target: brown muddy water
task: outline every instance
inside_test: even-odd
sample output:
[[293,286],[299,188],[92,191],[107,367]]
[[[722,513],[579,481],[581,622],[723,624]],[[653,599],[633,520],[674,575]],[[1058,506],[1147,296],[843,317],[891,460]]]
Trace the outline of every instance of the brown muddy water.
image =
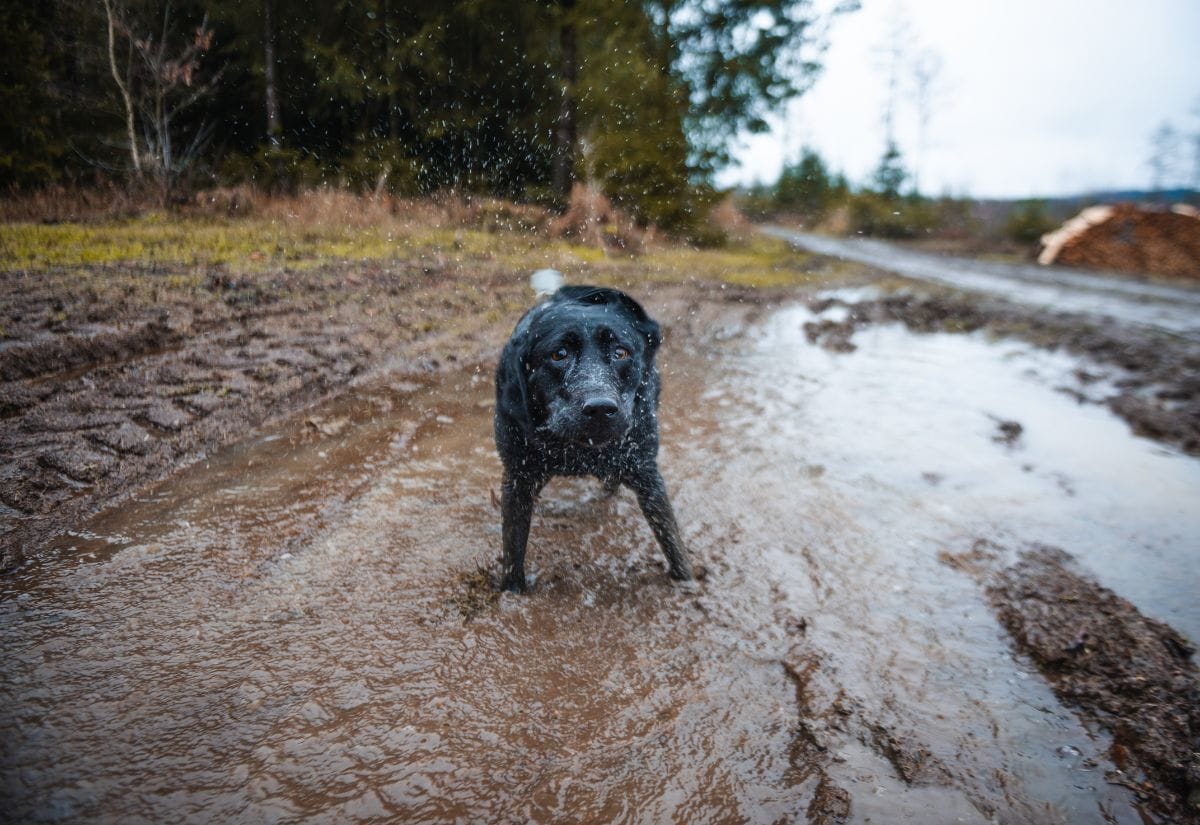
[[544,491],[528,546],[533,593],[498,597],[485,584],[499,554],[498,465],[490,439],[491,370],[463,371],[423,383],[374,384],[253,436],[62,538],[56,551],[0,583],[0,736],[6,821],[790,822],[1144,822],[1131,792],[1105,781],[1109,740],[1061,705],[1030,663],[1014,654],[973,580],[937,560],[984,537],[1015,550],[1032,541],[1062,546],[1104,584],[1193,638],[1200,638],[1196,549],[1200,544],[1200,462],[1136,437],[1104,407],[1078,403],[1077,360],[978,337],[910,334],[897,325],[860,330],[855,353],[832,354],[806,343],[802,326],[812,313],[794,307],[722,343],[683,352],[664,345],[663,468],[689,547],[709,573],[703,584],[672,585],[630,493],[607,500],[593,481],[559,479]]

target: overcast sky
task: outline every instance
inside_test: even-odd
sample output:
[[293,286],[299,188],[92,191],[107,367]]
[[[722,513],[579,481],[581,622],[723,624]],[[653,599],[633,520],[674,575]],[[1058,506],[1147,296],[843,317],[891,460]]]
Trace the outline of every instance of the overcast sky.
[[[1200,128],[1200,0],[902,0],[862,0],[861,10],[838,18],[832,26],[822,74],[804,98],[794,102],[771,134],[748,138],[736,154],[742,164],[719,175],[721,185],[775,180],[785,157],[794,158],[803,144],[812,147],[856,184],[867,179],[885,147],[881,120],[887,91],[881,53],[898,4],[909,24],[914,50],[929,49],[941,58],[940,92],[932,108],[919,168],[921,188],[926,193],[1002,197],[1067,194],[1110,188],[1144,188],[1150,185],[1151,134],[1165,121],[1192,135]],[[899,105],[895,132],[910,169],[913,165],[917,131],[914,106],[905,98]],[[1194,170],[1192,148],[1179,149],[1177,183],[1190,182]]]

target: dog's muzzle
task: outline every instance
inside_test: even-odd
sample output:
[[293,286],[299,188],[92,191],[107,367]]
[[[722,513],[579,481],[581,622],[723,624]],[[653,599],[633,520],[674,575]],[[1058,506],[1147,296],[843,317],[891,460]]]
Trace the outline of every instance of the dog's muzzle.
[[581,403],[569,410],[561,410],[560,414],[552,417],[550,428],[566,439],[591,446],[599,446],[623,435],[629,430],[630,417],[615,397],[597,394],[588,396]]

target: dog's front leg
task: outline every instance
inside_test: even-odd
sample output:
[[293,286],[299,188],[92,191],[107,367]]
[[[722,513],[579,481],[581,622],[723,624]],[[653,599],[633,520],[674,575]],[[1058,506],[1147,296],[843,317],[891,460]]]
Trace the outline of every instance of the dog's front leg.
[[668,561],[672,578],[685,581],[693,579],[693,575],[687,551],[680,536],[679,529],[666,491],[665,484],[656,466],[651,466],[629,477],[626,482],[636,493],[641,509]]
[[534,500],[542,485],[535,479],[505,472],[502,488],[501,506],[503,525],[503,570],[502,589],[519,593],[526,591],[524,560]]

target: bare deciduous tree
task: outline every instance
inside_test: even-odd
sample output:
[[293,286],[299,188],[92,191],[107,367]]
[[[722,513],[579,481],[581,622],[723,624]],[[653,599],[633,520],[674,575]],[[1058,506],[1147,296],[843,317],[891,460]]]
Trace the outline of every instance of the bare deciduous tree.
[[[121,95],[126,115],[127,134],[133,174],[139,178],[149,175],[164,203],[170,200],[182,176],[191,170],[212,131],[203,125],[192,128],[190,135],[179,134],[178,116],[215,90],[220,71],[202,81],[201,61],[212,45],[213,34],[205,17],[200,24],[182,38],[173,37],[172,3],[168,0],[161,5],[160,34],[139,34],[131,20],[113,0],[103,0],[108,28],[108,52],[110,68]],[[128,42],[131,57],[123,73],[117,65],[116,44],[118,34]],[[138,141],[136,125],[140,120],[142,139]]]
[[912,46],[912,27],[903,4],[897,2],[892,9],[885,38],[876,48],[879,69],[884,72],[886,81],[886,95],[883,119],[885,145],[896,146],[895,118],[900,96],[902,74]]
[[1148,162],[1151,172],[1151,189],[1158,193],[1167,188],[1176,172],[1178,155],[1180,147],[1180,136],[1174,125],[1165,120],[1154,132],[1151,137],[1151,152]]
[[934,108],[944,96],[944,89],[941,83],[943,64],[941,56],[931,49],[921,49],[914,59],[911,66],[911,96],[916,112],[916,143],[913,155],[912,166],[913,185],[915,190],[920,191],[920,170],[927,145],[928,129]]
[[[265,98],[268,140],[271,146],[278,147],[281,141],[282,127],[277,94],[276,69],[276,32],[274,12],[274,0],[263,0],[264,36],[264,72]],[[387,3],[384,3],[386,25]]]
[[132,167],[135,173],[140,176],[142,170],[141,166],[140,151],[136,137],[134,108],[129,89],[129,83],[124,79],[116,61],[115,46],[117,22],[112,3],[108,0],[102,0],[106,13],[107,27],[108,57],[112,74],[120,92],[126,117],[127,131],[127,136]]

